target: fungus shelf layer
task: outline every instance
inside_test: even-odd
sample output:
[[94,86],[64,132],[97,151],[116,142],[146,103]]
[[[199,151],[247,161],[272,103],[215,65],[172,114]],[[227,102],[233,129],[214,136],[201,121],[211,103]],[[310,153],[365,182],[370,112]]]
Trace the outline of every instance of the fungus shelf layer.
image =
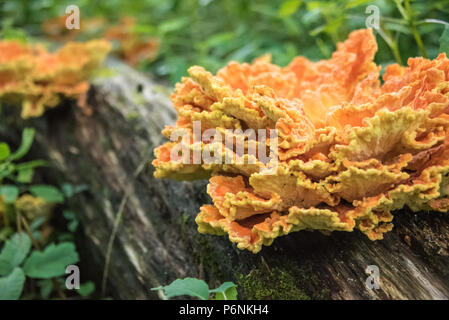
[[[449,61],[443,53],[433,60],[421,58],[409,58],[407,66],[391,65],[386,68],[381,85],[379,78],[380,68],[373,61],[378,46],[371,30],[359,30],[351,33],[346,41],[339,44],[331,59],[312,62],[303,57],[296,57],[286,68],[271,64],[269,56],[263,56],[251,64],[232,62],[213,75],[197,65],[188,69],[189,76],[178,83],[171,98],[178,115],[176,126],[166,126],[162,133],[168,137],[179,130],[194,137],[194,122],[199,120],[203,134],[208,128],[220,133],[233,128],[235,136],[245,142],[245,150],[249,150],[249,144],[259,142],[239,132],[249,129],[276,130],[278,141],[276,148],[278,163],[269,175],[263,172],[270,165],[256,156],[237,154],[232,145],[216,139],[170,141],[155,149],[156,158],[153,162],[156,177],[183,180],[210,178],[207,190],[214,204],[203,206],[196,219],[199,232],[226,236],[241,249],[246,249],[256,253],[265,245],[270,245],[276,237],[306,229],[337,231],[352,231],[357,228],[372,240],[382,239],[384,233],[393,229],[391,211],[407,206],[414,211],[427,210],[446,212],[449,208]],[[192,158],[195,150],[206,152],[213,150],[223,156],[238,161],[194,162]],[[189,151],[187,163],[173,151],[181,145]],[[266,148],[272,147],[272,142],[268,138]]]
[[81,99],[89,88],[88,80],[93,71],[98,67],[105,58],[110,49],[110,44],[105,40],[94,40],[84,43],[69,42],[54,53],[50,53],[41,45],[30,45],[15,41],[0,41],[0,99],[22,106],[22,118],[37,117],[43,114],[46,109],[57,106],[60,102],[62,97]]

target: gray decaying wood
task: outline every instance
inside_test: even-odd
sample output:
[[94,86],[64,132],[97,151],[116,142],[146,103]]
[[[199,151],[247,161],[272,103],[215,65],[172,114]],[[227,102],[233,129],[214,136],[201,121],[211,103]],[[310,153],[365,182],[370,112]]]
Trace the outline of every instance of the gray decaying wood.
[[[56,183],[88,184],[89,190],[78,197],[77,210],[81,226],[78,243],[82,255],[81,274],[96,279],[101,283],[108,244],[121,203],[124,208],[112,249],[108,271],[107,294],[115,298],[142,299],[162,297],[150,288],[167,284],[179,277],[201,277],[214,287],[224,281],[238,282],[240,298],[261,297],[355,299],[444,299],[449,297],[449,214],[433,213],[413,213],[406,209],[395,213],[395,228],[380,241],[372,242],[359,232],[335,232],[330,235],[307,231],[296,233],[277,239],[271,247],[266,247],[257,255],[238,250],[227,238],[198,234],[194,220],[200,206],[210,200],[205,192],[205,182],[179,182],[154,179],[152,166],[153,148],[165,140],[160,133],[165,124],[174,123],[175,113],[168,98],[169,89],[158,85],[141,74],[117,62],[109,61],[110,66],[118,72],[114,77],[97,80],[90,92],[88,101],[94,110],[93,116],[86,116],[79,108],[72,106],[61,106],[49,112],[42,118],[20,124],[37,126],[38,133],[32,156],[49,159],[54,166],[54,170],[46,170],[46,181]],[[380,289],[367,289],[365,268],[370,265],[378,265],[380,273]],[[9,124],[8,133],[12,133],[13,124]]]

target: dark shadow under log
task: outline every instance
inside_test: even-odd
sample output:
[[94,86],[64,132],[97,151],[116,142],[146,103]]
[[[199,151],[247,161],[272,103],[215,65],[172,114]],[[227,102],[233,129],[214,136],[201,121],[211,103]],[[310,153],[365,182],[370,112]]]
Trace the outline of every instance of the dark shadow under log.
[[[201,205],[210,201],[205,191],[205,182],[188,183],[154,179],[152,166],[153,148],[165,140],[160,133],[164,125],[174,121],[175,113],[168,98],[169,89],[158,85],[133,69],[111,60],[108,64],[117,72],[116,76],[96,81],[89,93],[88,103],[94,109],[93,116],[86,116],[81,109],[73,106],[62,106],[48,112],[41,118],[25,122],[3,117],[2,137],[16,138],[24,125],[36,127],[38,131],[31,158],[47,158],[55,168],[42,170],[46,182],[57,183],[88,184],[89,190],[78,197],[77,210],[81,226],[78,242],[82,255],[81,275],[85,274],[101,283],[109,241],[113,232],[117,214],[121,214],[109,261],[106,293],[115,298],[136,299],[161,298],[150,288],[169,283],[177,278],[198,277],[205,279],[213,288],[224,281],[233,281],[239,284],[239,298],[330,299],[449,299],[449,215],[438,213],[413,213],[406,209],[394,213],[395,228],[380,241],[373,242],[357,231],[349,233],[335,232],[328,236],[318,232],[303,231],[277,239],[271,247],[266,247],[257,255],[238,250],[227,238],[198,234],[194,219]],[[380,289],[367,289],[365,268],[370,265],[378,265],[380,273]]]

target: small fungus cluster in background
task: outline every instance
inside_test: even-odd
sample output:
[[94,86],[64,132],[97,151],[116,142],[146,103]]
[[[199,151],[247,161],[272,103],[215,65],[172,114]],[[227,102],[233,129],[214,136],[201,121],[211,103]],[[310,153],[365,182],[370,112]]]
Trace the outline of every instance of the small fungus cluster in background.
[[134,18],[130,17],[123,17],[119,25],[112,26],[107,29],[104,36],[105,38],[118,44],[114,51],[125,61],[132,66],[136,66],[141,62],[152,62],[157,56],[160,43],[158,38],[145,36],[135,31],[136,25]]
[[[218,131],[229,129],[277,129],[279,165],[272,176],[259,172],[266,164],[261,161],[251,164],[186,163],[169,155],[178,141],[168,142],[155,149],[156,158],[153,162],[156,177],[189,180],[210,177],[207,190],[215,205],[203,205],[196,219],[200,233],[226,235],[241,248],[257,253],[265,245],[270,245],[276,237],[304,229],[352,231],[357,228],[372,240],[382,239],[384,233],[393,229],[391,211],[407,206],[414,211],[427,210],[446,212],[449,207],[449,59],[442,53],[434,61],[419,57],[409,59],[408,66],[390,65],[386,68],[381,85],[379,78],[380,67],[373,62],[377,46],[372,30],[359,30],[351,33],[345,42],[339,44],[331,59],[312,63],[304,57],[297,57],[285,68],[271,64],[267,56],[256,60],[252,64],[231,62],[214,76],[201,67],[195,66],[188,70],[189,76],[178,83],[171,97],[178,114],[177,127],[167,126],[162,132],[167,137],[180,128],[192,134],[194,121],[201,121],[201,130],[214,128]],[[204,150],[219,142],[212,140],[196,142],[190,139],[189,150],[197,148]],[[232,153],[223,142],[220,147],[224,154]]]
[[48,52],[43,46],[26,44],[16,41],[0,41],[0,99],[9,103],[22,105],[22,118],[37,117],[42,115],[45,109],[57,106],[63,96],[72,99],[82,99],[89,88],[88,80],[93,71],[102,63],[110,49],[110,44],[105,40],[94,40],[84,43],[69,42],[54,53]]
[[83,19],[80,24],[80,29],[67,29],[66,24],[69,15],[62,16],[47,20],[42,23],[41,28],[44,34],[49,40],[62,42],[65,41],[72,41],[78,39],[89,39],[101,37],[109,40],[112,44],[112,52],[130,65],[134,67],[141,63],[146,63],[154,61],[159,53],[160,41],[157,37],[146,35],[137,31],[138,26],[134,18],[129,16],[123,16],[118,24],[112,24],[100,17],[95,18]]

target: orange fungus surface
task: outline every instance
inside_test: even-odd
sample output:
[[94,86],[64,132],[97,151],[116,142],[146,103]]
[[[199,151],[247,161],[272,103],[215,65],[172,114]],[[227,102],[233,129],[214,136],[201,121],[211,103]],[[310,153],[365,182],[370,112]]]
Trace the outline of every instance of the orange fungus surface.
[[[183,180],[210,179],[207,190],[213,201],[213,205],[203,205],[196,219],[199,232],[226,236],[241,249],[246,249],[256,253],[265,245],[270,245],[276,237],[300,230],[351,231],[358,229],[372,240],[382,239],[384,233],[392,230],[392,211],[408,206],[413,211],[427,210],[445,212],[449,210],[449,61],[443,53],[433,60],[418,57],[409,59],[407,66],[391,65],[387,67],[381,84],[379,75],[380,69],[373,61],[377,48],[376,40],[371,30],[359,30],[351,33],[345,42],[340,43],[330,59],[314,62],[297,56],[286,68],[271,64],[269,56],[261,57],[250,64],[231,62],[214,75],[197,65],[188,69],[189,76],[178,83],[171,97],[178,115],[176,126],[167,126],[162,133],[168,137],[180,130],[193,134],[195,121],[201,122],[201,134],[211,128],[219,132],[234,130],[233,138],[245,140],[244,151],[253,142],[261,146],[260,140],[238,133],[248,129],[277,130],[278,138],[276,149],[278,163],[268,175],[264,170],[269,164],[258,156],[237,154],[232,145],[213,138],[198,140],[192,138],[168,142],[155,149],[156,158],[153,162],[156,177]],[[243,162],[192,162],[195,149],[219,152],[225,157]],[[169,156],[180,144],[189,151],[187,158]],[[269,150],[274,144],[269,138],[264,145]]]
[[50,53],[42,46],[35,46],[21,43],[17,41],[0,41],[0,99],[15,104],[22,105],[22,118],[36,117],[42,115],[45,109],[57,106],[60,102],[62,96],[80,100],[89,88],[88,79],[92,72],[102,63],[110,49],[110,44],[105,40],[94,40],[84,43],[69,42],[54,53]]

